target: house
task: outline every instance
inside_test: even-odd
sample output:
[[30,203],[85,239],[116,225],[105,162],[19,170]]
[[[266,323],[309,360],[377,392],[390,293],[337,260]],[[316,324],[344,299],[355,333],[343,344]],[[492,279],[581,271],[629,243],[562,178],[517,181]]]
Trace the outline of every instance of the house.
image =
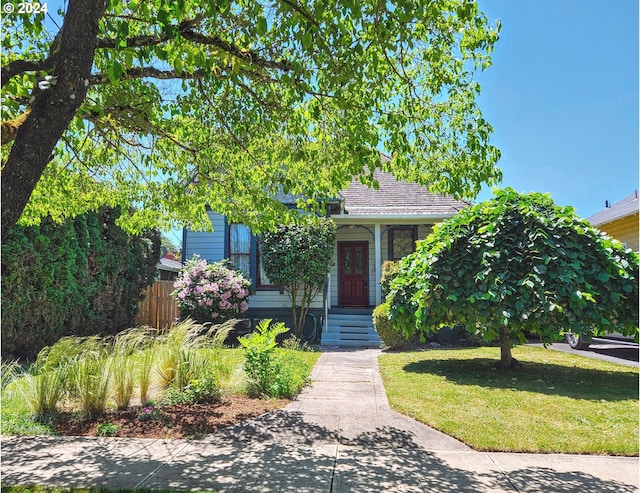
[[637,252],[640,251],[639,230],[639,210],[638,189],[634,193],[617,202],[612,204],[608,201],[605,201],[605,208],[592,216],[587,219],[591,224],[612,237],[617,239],[630,248]]
[[174,253],[167,251],[166,247],[162,247],[162,255],[157,264],[160,280],[175,281],[183,265],[181,261],[177,258]]
[[[429,193],[426,188],[416,184],[397,180],[389,173],[376,171],[374,175],[379,184],[379,189],[371,189],[355,180],[334,200],[327,205],[328,213],[337,225],[337,237],[335,255],[324,293],[317,296],[312,305],[312,316],[309,323],[315,322],[317,334],[323,345],[379,345],[379,339],[372,326],[371,309],[383,301],[380,286],[381,268],[383,261],[399,259],[415,250],[415,240],[426,237],[434,224],[451,217],[469,204],[444,195]],[[256,293],[250,300],[250,307],[245,316],[254,323],[263,318],[286,321],[290,308],[290,300],[280,286],[270,285],[260,268],[257,241],[246,226],[239,224],[228,224],[224,216],[210,210],[209,215],[214,232],[183,231],[183,258],[190,258],[195,254],[211,262],[229,258],[234,265],[248,274],[254,282]]]

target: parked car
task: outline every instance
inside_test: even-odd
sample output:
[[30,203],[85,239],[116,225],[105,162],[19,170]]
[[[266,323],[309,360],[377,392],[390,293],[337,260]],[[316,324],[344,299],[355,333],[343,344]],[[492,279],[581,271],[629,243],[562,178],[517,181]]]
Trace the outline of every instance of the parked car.
[[564,335],[566,341],[572,349],[581,350],[585,350],[593,343],[597,343],[601,342],[608,343],[614,343],[633,344],[638,345],[632,336],[627,336],[617,333],[606,334],[598,336],[593,336],[589,334],[578,334],[568,333]]

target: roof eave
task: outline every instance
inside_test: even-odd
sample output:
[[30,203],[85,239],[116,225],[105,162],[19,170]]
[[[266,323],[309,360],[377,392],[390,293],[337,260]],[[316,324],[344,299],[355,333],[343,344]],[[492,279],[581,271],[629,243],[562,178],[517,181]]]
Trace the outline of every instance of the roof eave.
[[451,213],[429,214],[359,214],[355,213],[345,214],[339,214],[331,215],[331,218],[337,223],[348,223],[353,224],[361,222],[383,222],[396,221],[409,222],[418,220],[419,222],[430,221],[439,222],[453,217],[457,213],[453,212]]
[[635,210],[627,213],[611,217],[605,218],[597,222],[592,221],[592,219],[588,217],[587,221],[591,223],[593,227],[594,226],[600,226],[604,224],[612,223],[612,222],[630,217],[639,214],[639,210]]

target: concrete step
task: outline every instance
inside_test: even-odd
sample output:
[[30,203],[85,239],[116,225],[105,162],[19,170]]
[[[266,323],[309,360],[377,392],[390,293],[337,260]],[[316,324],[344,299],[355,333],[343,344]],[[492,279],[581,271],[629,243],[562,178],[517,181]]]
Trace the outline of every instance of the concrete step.
[[347,337],[339,334],[322,333],[321,346],[342,346],[370,348],[376,348],[380,347],[380,341],[378,337],[356,338]]
[[336,339],[349,340],[374,340],[379,339],[376,333],[359,333],[337,332],[328,332],[324,334],[327,338],[328,337]]
[[327,332],[335,332],[339,333],[343,332],[350,333],[369,333],[367,332],[375,333],[375,329],[372,325],[366,326],[357,326],[337,325],[329,324]]
[[330,313],[328,319],[327,332],[322,333],[321,345],[328,346],[372,347],[380,347],[380,340],[373,326],[372,319],[370,314],[358,314]]
[[347,315],[340,313],[335,314],[331,313],[329,315],[329,323],[354,324],[366,324],[373,325],[373,318],[369,315]]

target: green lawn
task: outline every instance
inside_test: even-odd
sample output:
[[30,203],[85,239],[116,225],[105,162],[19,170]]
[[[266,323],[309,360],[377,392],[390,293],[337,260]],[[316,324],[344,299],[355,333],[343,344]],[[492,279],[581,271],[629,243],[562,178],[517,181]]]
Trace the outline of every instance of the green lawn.
[[639,407],[638,402],[638,369],[537,347],[522,346],[513,349],[514,357],[524,364],[524,369],[515,372],[498,370],[493,365],[499,358],[499,348],[489,347],[413,352],[385,353],[380,356],[379,363],[386,391],[392,408],[457,438],[477,450],[521,452],[603,454],[636,456],[638,452]]

